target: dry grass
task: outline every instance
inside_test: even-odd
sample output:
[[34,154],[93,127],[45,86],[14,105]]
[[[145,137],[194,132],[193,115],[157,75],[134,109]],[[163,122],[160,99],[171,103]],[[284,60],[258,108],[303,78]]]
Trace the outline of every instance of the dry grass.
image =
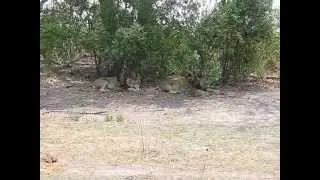
[[[279,139],[272,134],[273,129],[257,129],[254,131],[240,131],[227,127],[218,127],[213,124],[209,124],[204,125],[198,124],[183,123],[177,120],[161,122],[157,122],[150,120],[144,123],[139,120],[130,119],[125,121],[108,121],[106,122],[74,121],[64,118],[64,114],[52,116],[46,114],[41,116],[41,152],[46,152],[54,154],[58,158],[58,162],[50,165],[41,162],[41,175],[68,175],[75,177],[77,173],[70,173],[72,169],[77,169],[83,173],[83,177],[88,177],[96,170],[103,167],[114,165],[140,165],[146,172],[137,179],[167,179],[170,175],[184,179],[237,179],[241,177],[245,179],[278,179],[279,171]],[[126,169],[122,174],[126,175]],[[136,170],[137,173],[142,170]],[[258,135],[255,131],[259,131]]]

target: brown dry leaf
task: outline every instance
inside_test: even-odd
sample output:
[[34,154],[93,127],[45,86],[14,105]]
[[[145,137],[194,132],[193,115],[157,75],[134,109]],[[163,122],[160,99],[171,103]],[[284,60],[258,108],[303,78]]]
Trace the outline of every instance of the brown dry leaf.
[[59,160],[58,159],[52,155],[51,155],[47,153],[42,153],[45,155],[41,157],[41,160],[47,163],[51,163],[49,164],[55,163]]

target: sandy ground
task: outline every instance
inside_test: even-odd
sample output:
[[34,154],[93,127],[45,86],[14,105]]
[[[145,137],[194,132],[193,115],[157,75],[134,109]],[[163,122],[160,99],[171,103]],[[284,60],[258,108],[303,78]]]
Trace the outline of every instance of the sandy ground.
[[[104,93],[86,88],[88,84],[81,82],[69,88],[55,85],[41,85],[40,113],[41,117],[41,152],[52,154],[59,160],[52,164],[41,161],[41,179],[220,179],[280,179],[280,89],[243,91],[229,90],[221,90],[204,97],[190,97],[179,94],[172,95],[157,91],[152,88],[146,88],[140,95],[132,92]],[[88,112],[107,111],[103,114],[93,115],[75,113],[84,111]],[[55,110],[63,110],[69,112],[52,112]],[[62,84],[53,80],[51,84]]]

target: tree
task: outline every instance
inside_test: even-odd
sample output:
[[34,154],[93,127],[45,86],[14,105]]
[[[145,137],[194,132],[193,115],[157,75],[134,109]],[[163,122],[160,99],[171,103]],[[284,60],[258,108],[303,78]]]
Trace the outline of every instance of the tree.
[[[59,66],[65,64],[68,60],[80,53],[85,52],[94,57],[98,75],[105,76],[117,75],[119,80],[124,73],[124,79],[131,72],[140,74],[144,78],[163,78],[172,74],[178,74],[190,77],[191,81],[198,79],[208,79],[212,82],[219,81],[223,84],[244,79],[248,74],[255,72],[262,75],[264,70],[271,64],[279,59],[279,38],[273,27],[281,25],[278,10],[272,11],[271,6],[272,0],[228,0],[219,1],[217,5],[204,16],[200,17],[199,2],[192,0],[100,0],[96,3],[85,0],[65,0],[63,1],[53,1],[53,6],[40,13],[41,20],[40,34],[41,38],[40,42],[42,54],[49,62]],[[40,1],[40,11],[41,11],[46,1]]]
[[41,13],[43,9],[43,5],[49,0],[41,0],[40,3],[40,13]]

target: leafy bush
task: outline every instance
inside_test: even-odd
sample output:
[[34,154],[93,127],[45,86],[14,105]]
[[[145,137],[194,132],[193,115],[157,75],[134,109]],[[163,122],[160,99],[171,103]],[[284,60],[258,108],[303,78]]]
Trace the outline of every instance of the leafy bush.
[[136,73],[141,73],[140,68],[142,64],[141,64],[146,57],[145,56],[145,49],[146,41],[145,33],[142,26],[136,23],[133,24],[133,25],[127,28],[120,28],[116,31],[114,39],[112,43],[112,50],[111,52],[114,59],[116,65],[120,72],[123,68],[124,68]]
[[61,64],[80,53],[85,52],[94,57],[98,72],[102,71],[101,75],[115,75],[119,77],[130,72],[139,73],[143,79],[149,78],[154,79],[163,78],[169,75],[176,74],[187,76],[192,80],[202,78],[209,79],[211,83],[238,81],[243,79],[253,72],[263,76],[265,71],[269,71],[280,58],[279,34],[275,31],[274,27],[279,28],[280,22],[279,11],[271,11],[272,0],[244,0],[220,1],[216,7],[200,18],[199,4],[194,1],[167,0],[163,1],[155,0],[101,0],[97,3],[91,3],[85,0],[80,1],[54,1],[52,8],[42,9],[40,16],[41,25],[40,30],[40,37],[41,53],[48,63]]

